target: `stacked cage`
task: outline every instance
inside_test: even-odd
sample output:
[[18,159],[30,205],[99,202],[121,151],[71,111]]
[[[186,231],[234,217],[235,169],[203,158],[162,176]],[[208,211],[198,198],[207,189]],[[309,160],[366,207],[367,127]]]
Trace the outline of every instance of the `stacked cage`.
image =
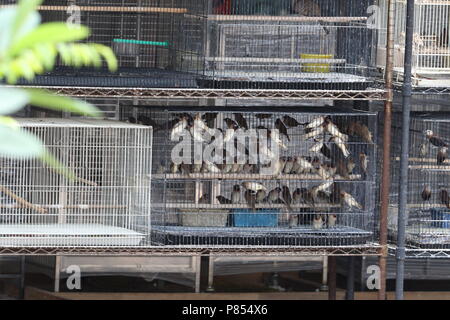
[[94,120],[36,119],[23,118],[18,120],[23,130],[36,136],[43,142],[44,146],[64,167],[46,164],[37,159],[19,158],[0,158],[1,193],[0,206],[0,247],[128,247],[148,245],[150,230],[150,185],[152,129],[146,126],[132,125],[118,122]]
[[[203,72],[201,61],[203,50],[203,38],[205,19],[204,11],[206,6],[202,1],[179,0],[171,1],[147,0],[106,1],[102,0],[59,0],[55,1],[46,1],[38,8],[44,22],[66,22],[72,24],[74,28],[81,24],[90,28],[91,35],[86,42],[99,43],[112,48],[119,61],[119,70],[111,75],[108,70],[93,70],[89,68],[76,70],[65,68],[60,63],[54,72],[37,78],[36,83],[44,85],[53,85],[119,87],[150,87],[154,88],[177,87],[191,87],[196,85],[194,76],[189,73],[196,74]],[[18,1],[0,0],[0,5],[7,6]]]
[[369,0],[360,1],[304,0],[261,1],[250,0],[213,1],[209,9],[205,55],[205,77],[199,81],[200,85],[213,88],[264,89],[349,90],[363,90],[371,86],[375,73],[372,42],[376,31],[368,23],[367,8],[373,3]]
[[154,127],[154,150],[152,182],[154,187],[152,194],[152,239],[154,245],[195,247],[280,246],[330,246],[363,245],[375,242],[374,197],[376,158],[376,114],[307,108],[300,110],[231,108],[227,111],[178,108],[150,108],[140,107],[133,111],[124,109],[123,118],[133,122],[137,121]]
[[[450,250],[450,204],[448,195],[450,191],[448,175],[449,171],[448,149],[450,129],[449,113],[441,113],[427,114],[423,113],[414,113],[411,119],[409,162],[408,202],[406,236],[407,248],[411,255],[432,256]],[[391,236],[396,237],[397,225],[397,198],[399,183],[398,171],[400,155],[400,142],[394,150],[394,175],[393,180],[394,196],[391,203],[390,224]]]
[[[413,84],[419,87],[443,87],[448,86],[450,78],[450,44],[449,40],[450,22],[450,1],[446,0],[419,0],[415,2],[415,11],[413,45],[413,58],[412,62]],[[395,13],[396,23],[394,39],[395,43],[394,69],[400,80],[402,79],[404,64],[405,47],[406,17],[406,0],[395,0],[396,9]],[[385,58],[386,34],[383,30],[379,35],[378,42],[378,46],[377,65],[384,66]],[[380,17],[387,12],[387,0],[379,0],[379,8],[382,13]]]

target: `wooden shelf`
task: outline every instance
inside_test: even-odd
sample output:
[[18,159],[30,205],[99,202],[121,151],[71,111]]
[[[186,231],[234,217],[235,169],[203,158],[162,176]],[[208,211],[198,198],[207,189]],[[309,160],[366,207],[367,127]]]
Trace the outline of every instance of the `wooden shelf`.
[[367,21],[367,17],[309,17],[293,15],[294,16],[268,16],[246,15],[208,15],[208,20],[219,21],[263,21],[286,22],[316,22],[320,21],[331,22],[358,22]]
[[151,179],[163,180],[161,179],[174,180],[189,180],[193,179],[216,180],[303,180],[301,181],[308,180],[325,182],[330,181],[357,181],[361,179],[361,175],[350,175],[350,180],[346,180],[340,177],[335,177],[329,180],[323,180],[319,175],[311,174],[294,174],[274,176],[272,175],[250,174],[232,174],[210,173],[196,173],[194,174],[185,175],[181,174],[155,174],[151,175]]
[[[177,8],[155,7],[129,7],[107,6],[77,6],[81,11],[88,12],[121,12],[128,13],[126,12],[143,13],[187,13],[187,8]],[[71,6],[56,6],[42,5],[37,7],[39,11],[67,11]],[[16,5],[0,5],[0,8],[14,7]]]

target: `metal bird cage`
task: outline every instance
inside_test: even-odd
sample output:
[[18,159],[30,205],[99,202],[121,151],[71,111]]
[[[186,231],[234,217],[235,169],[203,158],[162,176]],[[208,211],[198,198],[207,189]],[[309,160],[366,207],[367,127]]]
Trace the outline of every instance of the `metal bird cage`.
[[42,141],[48,152],[52,153],[66,168],[72,172],[75,178],[34,159],[17,159],[1,158],[0,239],[0,247],[49,247],[54,248],[71,247],[75,248],[90,247],[134,247],[148,245],[150,230],[150,185],[152,128],[118,122],[95,120],[35,119],[17,119],[22,129],[37,136]]
[[[450,190],[448,173],[450,173],[447,145],[449,144],[450,126],[449,113],[414,113],[411,118],[410,144],[409,157],[408,190],[406,239],[408,256],[431,257],[449,256],[450,252],[450,205],[448,198]],[[399,176],[400,143],[394,143],[393,179],[389,227],[394,244],[396,243],[397,228],[398,198]],[[400,139],[400,134],[394,134],[395,139]],[[395,130],[400,131],[400,126],[396,126]]]
[[[156,88],[179,87],[191,87],[196,86],[194,74],[202,73],[203,67],[201,62],[203,51],[203,37],[205,20],[203,11],[207,7],[202,0],[191,1],[187,0],[162,1],[156,0],[125,0],[121,1],[89,0],[58,0],[54,1],[46,1],[38,7],[43,22],[64,22],[88,26],[92,32],[87,42],[99,43],[111,47],[118,58],[119,64],[119,70],[112,74],[106,69],[85,68],[81,69],[64,68],[62,63],[58,63],[56,70],[48,74],[38,77],[34,80],[35,84],[56,86],[60,85],[80,87],[88,86],[93,87],[147,87]],[[17,1],[0,0],[0,5],[7,6]]]
[[202,86],[211,88],[260,89],[353,90],[364,90],[373,84],[373,77],[375,73],[372,42],[375,31],[368,26],[367,9],[372,1],[348,1],[342,2],[323,0],[297,0],[265,1],[249,0],[227,1],[214,1],[208,17],[207,43],[205,55],[205,77],[198,83]]
[[[374,214],[374,199],[376,156],[376,113],[350,112],[314,108],[288,109],[229,108],[226,112],[212,109],[167,107],[157,108],[136,107],[122,110],[123,120],[154,126],[154,150],[152,180],[152,244],[166,246],[207,247],[211,248],[248,246],[254,248],[262,247],[311,246],[369,246],[376,242]],[[323,128],[326,120],[337,130],[332,132],[346,141],[339,141]],[[345,201],[343,194],[354,202]]]
[[[450,44],[449,40],[450,22],[450,1],[446,0],[420,0],[415,2],[415,11],[413,45],[413,57],[412,62],[413,86],[424,88],[431,87],[448,87],[450,83]],[[397,74],[397,79],[402,80],[404,68],[405,41],[406,23],[406,0],[395,0],[396,9],[395,14],[396,23],[394,39],[395,43],[394,70]],[[385,57],[386,33],[383,29],[379,34],[378,43],[378,48],[377,63],[380,67],[385,65]],[[387,9],[387,0],[379,0],[381,16],[383,16]]]

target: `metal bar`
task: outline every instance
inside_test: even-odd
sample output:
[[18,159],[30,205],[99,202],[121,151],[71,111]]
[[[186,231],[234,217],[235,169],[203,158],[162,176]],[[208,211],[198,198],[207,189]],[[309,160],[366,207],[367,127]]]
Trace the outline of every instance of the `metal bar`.
[[[99,12],[135,12],[140,13],[138,12],[159,13],[186,13],[189,11],[185,8],[176,8],[154,7],[125,7],[103,6],[78,6],[80,11],[85,11],[92,12],[90,11]],[[57,6],[44,5],[36,7],[40,11],[64,11],[68,10],[69,6]],[[0,8],[16,7],[16,5],[0,5]]]
[[415,0],[407,0],[406,26],[406,39],[404,65],[404,75],[402,113],[402,138],[401,155],[400,170],[398,223],[396,260],[397,264],[396,269],[396,291],[395,295],[397,300],[403,300],[404,296],[404,274],[405,252],[405,235],[407,211],[408,183],[409,143],[410,115],[411,111],[412,77],[412,61],[413,45]]
[[151,99],[199,99],[203,98],[212,99],[258,99],[262,98],[271,99],[295,100],[299,99],[308,100],[314,100],[318,99],[329,100],[373,100],[384,101],[386,98],[386,91],[382,89],[378,89],[370,88],[366,90],[272,90],[246,89],[177,89],[155,88],[128,88],[96,87],[68,87],[46,86],[14,86],[16,87],[45,89],[58,94],[76,97],[115,97],[128,98]]
[[347,279],[346,296],[346,300],[354,300],[354,292],[355,286],[354,288],[355,276],[355,259],[354,257],[351,257],[347,258],[348,262],[347,275]]
[[380,300],[386,300],[386,273],[388,249],[387,248],[387,221],[389,202],[390,180],[391,134],[393,95],[393,79],[394,45],[395,19],[395,2],[392,0],[388,0],[388,15],[386,55],[385,88],[387,93],[384,110],[383,152],[381,194],[380,223],[380,244],[382,247],[382,254],[379,261],[380,273],[380,287],[378,295]]
[[328,270],[329,274],[328,281],[328,288],[329,286],[328,293],[328,299],[331,300],[336,300],[337,281],[336,274],[336,257],[332,256],[328,257]]

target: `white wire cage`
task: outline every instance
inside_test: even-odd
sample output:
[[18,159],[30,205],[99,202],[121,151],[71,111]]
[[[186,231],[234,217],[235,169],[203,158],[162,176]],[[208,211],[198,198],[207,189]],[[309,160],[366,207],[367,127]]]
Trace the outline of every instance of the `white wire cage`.
[[[450,169],[448,157],[448,151],[450,128],[449,113],[414,113],[411,120],[408,182],[406,239],[408,252],[415,253],[426,253],[426,257],[433,257],[435,253],[450,252],[450,204],[448,196],[450,189],[449,179]],[[389,220],[389,230],[394,244],[396,244],[398,206],[399,178],[400,142],[395,144],[393,156],[393,181]],[[396,126],[396,131],[400,133],[400,126]]]
[[[449,40],[450,22],[450,0],[417,0],[415,3],[415,10],[412,65],[413,85],[419,87],[446,87],[450,85],[450,44]],[[395,0],[395,30],[394,39],[395,43],[394,68],[398,80],[402,80],[404,69],[405,39],[406,25],[406,0]],[[378,36],[377,66],[385,67],[386,47],[386,29],[381,29]],[[387,10],[387,0],[379,0],[380,18],[384,17]]]
[[152,146],[152,129],[147,126],[132,125],[119,122],[99,120],[52,119],[39,119],[23,118],[18,120],[21,127],[41,139],[47,150],[51,153],[68,169],[75,173],[75,180],[46,165],[39,160],[0,158],[1,195],[0,202],[0,247],[128,247],[148,245],[151,224],[150,215],[150,182]]
[[[124,110],[122,118],[150,125],[155,128],[154,143],[152,210],[152,240],[154,245],[197,247],[232,247],[247,246],[256,248],[267,246],[281,247],[370,245],[376,243],[375,226],[375,196],[374,192],[376,173],[376,114],[355,111],[348,112],[329,109],[320,111],[314,108],[286,109],[230,108],[226,111],[178,108],[135,107]],[[190,156],[195,157],[208,149],[215,140],[199,140],[201,135],[194,130],[201,121],[203,128],[215,129],[227,140],[227,127],[238,125],[248,135],[257,130],[273,130],[286,126],[288,136],[281,137],[285,146],[271,163],[281,166],[268,169],[265,163],[250,161],[250,154],[260,158],[268,151],[260,145],[258,150],[252,149],[260,142],[246,139],[246,159],[233,158],[230,163],[223,158],[211,161],[189,162],[187,158],[180,163],[174,162],[180,142],[186,141]],[[341,146],[346,151],[344,156],[329,132],[323,130],[322,116],[325,122],[335,124],[343,137],[349,138]],[[182,140],[173,140],[174,129],[181,119],[187,119],[186,134]],[[310,131],[305,123],[317,122],[317,132]],[[240,143],[237,132],[233,143]],[[351,201],[349,196],[356,201],[350,206],[346,199]],[[305,139],[306,131],[311,136]]]

